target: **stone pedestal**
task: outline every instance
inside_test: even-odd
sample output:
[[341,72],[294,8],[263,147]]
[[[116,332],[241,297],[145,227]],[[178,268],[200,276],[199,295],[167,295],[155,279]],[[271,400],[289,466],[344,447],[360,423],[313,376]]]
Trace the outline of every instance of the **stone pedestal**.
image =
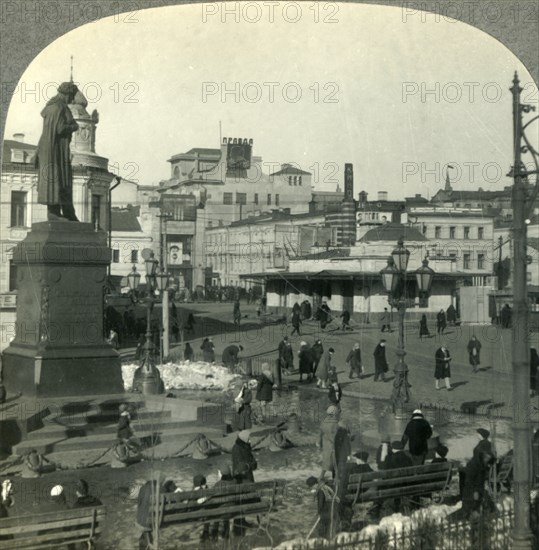
[[32,396],[62,396],[108,394],[124,392],[119,354],[105,341],[103,332],[104,294],[107,269],[110,262],[110,250],[107,246],[105,231],[94,231],[92,224],[63,221],[35,223],[25,239],[14,250],[13,261],[17,268],[17,299],[16,336],[4,353],[4,380],[9,393],[19,391]]

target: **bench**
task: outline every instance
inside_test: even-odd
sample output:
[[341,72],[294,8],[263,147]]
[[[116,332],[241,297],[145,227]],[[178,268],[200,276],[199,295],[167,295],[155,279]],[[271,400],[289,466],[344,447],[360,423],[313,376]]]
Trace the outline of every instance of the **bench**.
[[0,549],[11,550],[53,548],[64,547],[69,544],[86,543],[89,549],[94,548],[94,542],[102,532],[103,522],[107,511],[104,506],[70,509],[54,512],[0,519]]
[[439,493],[433,500],[443,502],[444,494],[449,486],[454,466],[449,462],[445,463],[438,463],[395,469],[383,470],[361,474],[353,474],[349,477],[344,496],[345,501],[353,505],[362,503],[377,502],[383,501],[388,499],[421,497],[422,496],[432,498],[432,493]]
[[501,457],[498,463],[491,468],[489,480],[490,489],[495,499],[504,487],[509,494],[511,491],[512,478],[513,464],[513,452],[510,451]]
[[[268,514],[282,503],[284,495],[284,481],[278,481],[262,482],[235,484],[225,484],[212,488],[186,492],[165,493],[160,496],[160,510],[159,514],[161,527],[180,524],[201,524],[209,522],[225,521],[252,515]],[[149,510],[150,517],[153,512]]]

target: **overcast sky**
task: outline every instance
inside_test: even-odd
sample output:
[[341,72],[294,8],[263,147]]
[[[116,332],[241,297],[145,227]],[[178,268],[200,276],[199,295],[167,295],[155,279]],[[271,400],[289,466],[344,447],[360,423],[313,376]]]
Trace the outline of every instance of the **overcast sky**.
[[[387,190],[391,199],[420,193],[431,196],[443,185],[446,163],[456,166],[451,172],[455,189],[499,189],[511,182],[505,176],[511,164],[512,134],[510,90],[514,70],[518,70],[524,89],[524,100],[537,104],[537,90],[524,66],[508,49],[491,37],[466,24],[428,17],[425,23],[419,15],[404,17],[400,7],[339,5],[336,13],[321,2],[318,15],[308,3],[300,3],[301,17],[294,8],[275,7],[272,23],[268,5],[249,3],[247,11],[238,3],[239,23],[233,14],[203,14],[203,10],[223,10],[222,3],[158,8],[88,24],[61,37],[39,54],[22,77],[8,113],[6,137],[21,131],[29,143],[37,143],[41,130],[40,112],[58,83],[69,79],[70,56],[74,55],[74,78],[89,98],[88,111],[99,110],[96,152],[109,158],[115,172],[146,185],[170,177],[168,157],[195,147],[219,147],[219,120],[223,136],[254,138],[254,153],[268,163],[294,162],[314,174],[317,189],[333,190],[339,181],[342,185],[344,162],[354,163],[355,195],[364,188],[373,198],[378,190]],[[228,91],[239,90],[239,98],[232,93],[221,96],[225,86]],[[37,89],[40,97],[27,92]]]

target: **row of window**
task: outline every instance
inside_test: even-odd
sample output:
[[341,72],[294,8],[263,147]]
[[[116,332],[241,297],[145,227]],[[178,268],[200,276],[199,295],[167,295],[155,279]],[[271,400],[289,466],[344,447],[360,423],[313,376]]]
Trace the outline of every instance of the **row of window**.
[[[134,264],[138,263],[138,250],[134,249],[130,251],[130,263]],[[118,249],[113,249],[112,252],[112,263],[120,263],[120,250]]]
[[294,186],[298,185],[301,186],[302,184],[302,176],[289,176],[288,179],[288,183],[290,186],[294,185]]
[[[471,254],[467,253],[463,254],[463,269],[471,269]],[[485,269],[485,255],[483,254],[478,254],[477,259],[477,269]]]
[[[243,205],[247,205],[247,193],[243,193],[237,192],[235,204]],[[230,205],[234,204],[233,199],[233,192],[223,192],[223,205]],[[258,205],[259,203],[259,194],[254,192],[253,199],[253,204]],[[267,205],[272,205],[272,195],[267,193],[266,201]],[[280,198],[279,194],[275,194],[275,206],[279,206],[280,202]]]
[[[445,231],[444,233],[442,226],[434,226],[434,238],[442,238],[457,239],[457,226],[450,226],[448,235],[444,235]],[[481,240],[485,238],[485,234],[484,227],[477,227],[477,237],[472,236],[471,227],[469,226],[464,226],[462,238],[466,240],[474,238]],[[426,235],[428,230],[428,226],[423,224],[423,234]]]

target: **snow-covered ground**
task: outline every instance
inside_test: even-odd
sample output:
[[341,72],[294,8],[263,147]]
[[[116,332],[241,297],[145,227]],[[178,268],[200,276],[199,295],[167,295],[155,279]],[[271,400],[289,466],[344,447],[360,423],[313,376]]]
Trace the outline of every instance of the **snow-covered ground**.
[[[204,362],[187,362],[169,363],[158,366],[166,390],[179,389],[214,390],[221,390],[226,391],[240,379],[239,375],[233,374],[225,367]],[[135,371],[140,365],[131,363],[122,365],[122,373],[125,391],[128,391],[132,389],[133,376]]]

